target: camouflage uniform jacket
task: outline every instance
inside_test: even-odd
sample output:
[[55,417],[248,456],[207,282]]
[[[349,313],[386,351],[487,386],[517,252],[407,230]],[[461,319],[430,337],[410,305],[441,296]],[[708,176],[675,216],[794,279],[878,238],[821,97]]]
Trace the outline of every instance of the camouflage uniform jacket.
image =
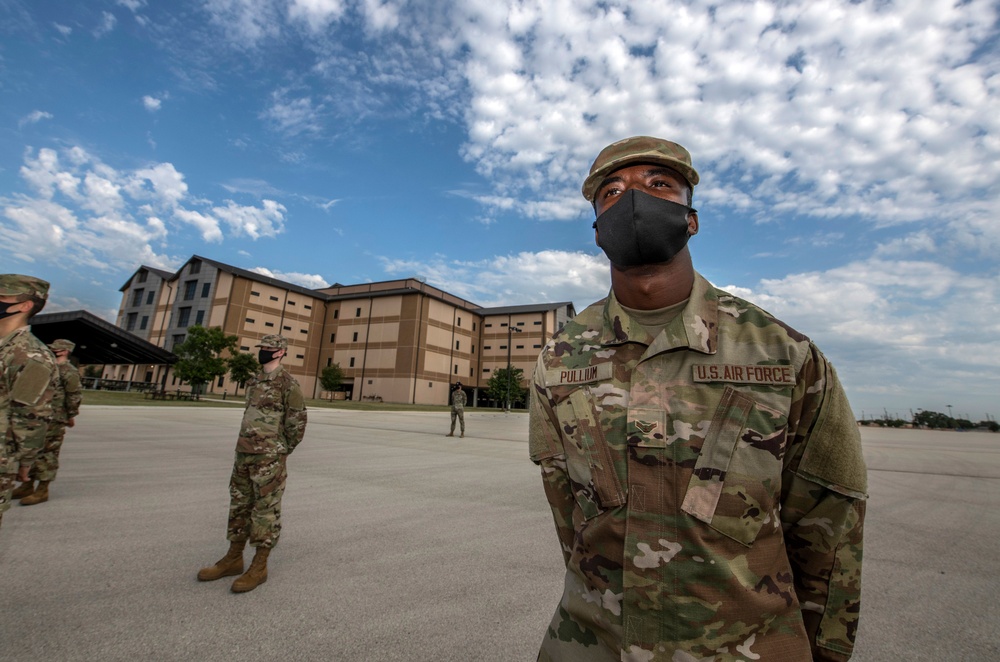
[[540,468],[567,567],[564,593],[540,651],[540,660],[760,661],[845,660],[851,657],[858,619],[866,474],[856,423],[832,366],[808,339],[753,305],[717,289],[698,274],[687,306],[655,339],[627,315],[613,295],[583,311],[544,347],[535,369],[530,409],[530,455]]
[[237,452],[255,454],[290,454],[301,441],[305,431],[307,420],[306,408],[299,384],[289,372],[280,365],[270,373],[261,372],[251,379],[246,389],[246,406],[236,450]]
[[0,339],[0,418],[5,428],[5,443],[0,458],[0,464],[7,464],[7,471],[15,470],[18,463],[30,465],[44,444],[48,424],[53,415],[52,402],[54,396],[57,371],[55,359],[50,350],[31,333],[30,327],[24,326]]
[[464,407],[467,402],[467,397],[465,393],[462,389],[457,389],[452,392],[452,403],[451,407],[453,411],[463,411]]
[[68,420],[77,417],[82,399],[82,392],[81,381],[78,370],[68,361],[64,363],[57,363],[58,378],[55,382],[53,402],[53,419],[56,423],[65,424]]

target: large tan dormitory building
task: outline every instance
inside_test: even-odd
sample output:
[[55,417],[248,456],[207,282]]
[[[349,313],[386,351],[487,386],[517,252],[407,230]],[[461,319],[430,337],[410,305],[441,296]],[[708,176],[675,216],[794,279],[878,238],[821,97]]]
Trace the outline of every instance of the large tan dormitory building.
[[[564,302],[485,308],[414,279],[334,286],[313,290],[194,255],[175,274],[143,265],[124,283],[117,325],[167,350],[185,340],[188,326],[221,327],[226,334],[238,336],[241,351],[255,353],[254,347],[262,336],[278,332],[290,340],[284,364],[295,375],[308,397],[328,397],[317,379],[323,368],[338,363],[346,375],[342,388],[348,399],[423,404],[446,404],[450,385],[461,380],[472,400],[484,405],[483,392],[493,372],[510,364],[530,375],[541,346],[576,313],[572,303]],[[106,366],[104,378],[155,383],[186,390],[166,366]],[[235,387],[226,376],[207,387],[209,393],[234,393]]]

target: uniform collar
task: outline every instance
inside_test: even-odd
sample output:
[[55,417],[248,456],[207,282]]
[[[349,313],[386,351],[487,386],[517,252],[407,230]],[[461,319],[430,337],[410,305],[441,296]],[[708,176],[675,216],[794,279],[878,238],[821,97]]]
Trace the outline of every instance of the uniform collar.
[[259,373],[257,377],[258,381],[270,381],[276,378],[283,370],[283,365],[279,363],[279,364],[274,370],[269,373],[265,372],[262,369]]
[[0,346],[5,345],[16,337],[20,334],[30,330],[31,327],[29,325],[25,325],[18,328],[12,331],[8,334],[0,339]]
[[612,290],[606,300],[604,310],[604,326],[601,339],[601,345],[618,345],[630,342],[639,343],[648,346],[647,356],[678,348],[684,348],[708,354],[714,354],[717,348],[718,326],[718,296],[716,290],[699,274],[695,272],[693,285],[687,305],[655,339],[623,309]]

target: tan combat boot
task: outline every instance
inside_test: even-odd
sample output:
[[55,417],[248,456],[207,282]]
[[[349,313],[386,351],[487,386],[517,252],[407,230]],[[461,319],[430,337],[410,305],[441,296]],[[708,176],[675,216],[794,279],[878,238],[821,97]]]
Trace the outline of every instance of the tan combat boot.
[[13,492],[11,498],[14,499],[20,499],[31,495],[34,491],[34,480],[28,480],[30,481],[22,482]]
[[212,566],[200,569],[197,576],[199,581],[213,581],[227,576],[240,575],[243,571],[243,550],[247,541],[241,541],[237,542],[233,541],[226,555]]
[[30,495],[25,497],[20,500],[21,505],[27,506],[42,503],[47,501],[49,497],[49,493],[48,489],[49,481],[39,481],[38,486]]
[[231,588],[232,592],[238,593],[251,591],[261,584],[267,581],[267,559],[270,552],[270,548],[257,547],[255,553],[255,555],[248,570],[234,582]]

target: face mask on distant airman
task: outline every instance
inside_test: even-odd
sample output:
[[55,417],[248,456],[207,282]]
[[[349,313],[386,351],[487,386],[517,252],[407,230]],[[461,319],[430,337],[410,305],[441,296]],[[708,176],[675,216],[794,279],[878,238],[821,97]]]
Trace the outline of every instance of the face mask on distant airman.
[[260,349],[258,355],[258,360],[261,365],[264,365],[270,362],[275,358],[275,354],[281,351],[280,349],[274,350],[270,350]]
[[620,267],[627,267],[668,262],[684,248],[689,238],[687,215],[695,210],[688,206],[659,198],[634,189],[630,189],[622,195],[621,199],[599,216],[593,226],[598,232],[598,243],[612,263]]

